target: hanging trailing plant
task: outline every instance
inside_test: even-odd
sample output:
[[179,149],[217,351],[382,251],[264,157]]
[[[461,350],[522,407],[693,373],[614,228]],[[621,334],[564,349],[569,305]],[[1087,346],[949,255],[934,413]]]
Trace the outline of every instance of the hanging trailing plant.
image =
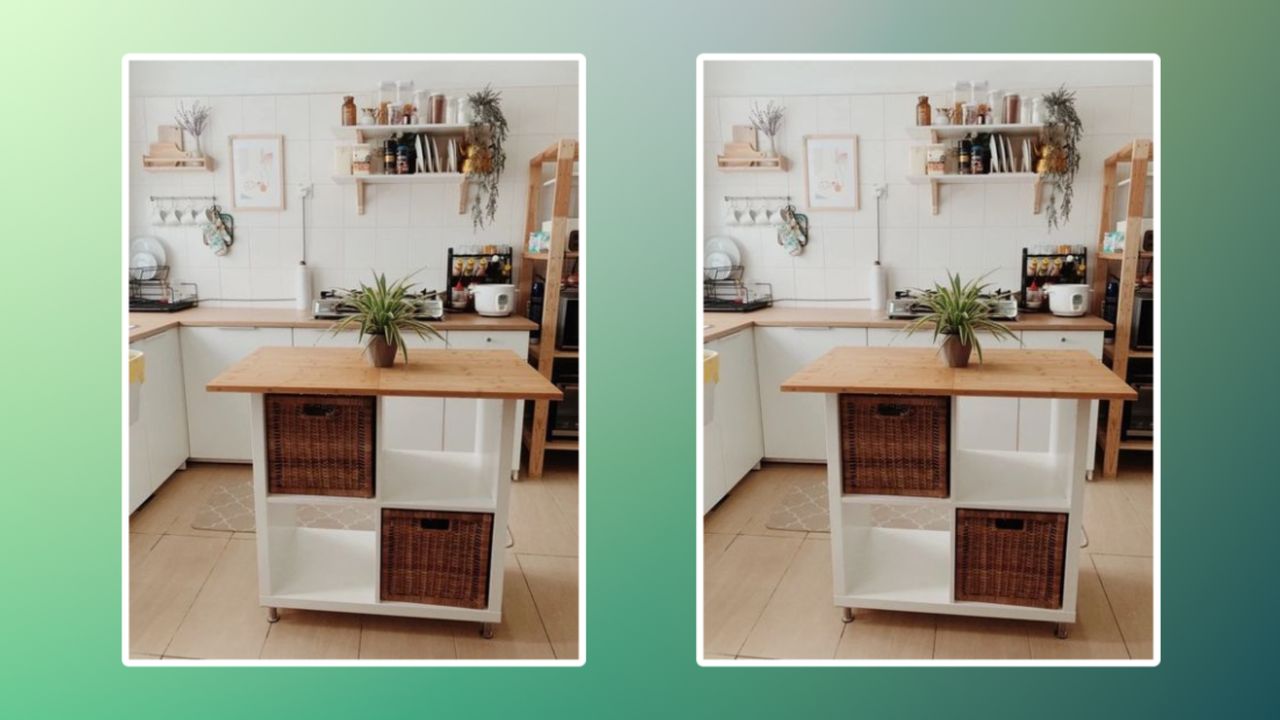
[[465,169],[468,179],[477,185],[477,191],[471,205],[471,213],[474,227],[480,229],[495,218],[498,203],[500,178],[505,166],[506,157],[504,145],[508,132],[508,125],[500,104],[501,93],[488,86],[466,98],[471,110],[471,118],[467,132],[467,154]]
[[1055,228],[1068,220],[1072,207],[1074,181],[1080,165],[1079,144],[1083,135],[1083,125],[1075,105],[1075,91],[1068,91],[1064,86],[1043,97],[1047,119],[1044,126],[1039,171],[1049,188],[1046,216],[1049,227]]

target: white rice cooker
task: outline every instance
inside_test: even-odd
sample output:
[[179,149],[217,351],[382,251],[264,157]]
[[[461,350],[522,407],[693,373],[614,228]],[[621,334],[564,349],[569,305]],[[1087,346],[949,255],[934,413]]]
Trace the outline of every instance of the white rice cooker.
[[1049,309],[1054,315],[1068,317],[1084,316],[1089,308],[1089,299],[1090,289],[1088,285],[1081,284],[1048,285],[1045,290],[1049,300]]
[[475,310],[479,315],[493,317],[504,317],[512,314],[515,304],[515,286],[511,284],[478,284],[473,287],[474,303]]

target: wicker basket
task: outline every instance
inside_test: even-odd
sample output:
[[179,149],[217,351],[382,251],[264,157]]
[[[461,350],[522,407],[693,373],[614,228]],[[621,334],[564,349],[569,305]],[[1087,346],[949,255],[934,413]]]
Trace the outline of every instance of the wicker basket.
[[375,434],[375,398],[367,397],[267,394],[265,400],[266,449],[268,492],[278,494],[300,494],[370,498],[374,496]]
[[493,529],[493,514],[483,513],[442,512],[417,510],[382,509],[380,595],[382,601],[398,601],[481,609],[488,607],[489,576]]
[[957,601],[973,601],[1056,609],[1062,606],[1067,524],[1067,514],[957,509],[955,537],[955,595]]
[[944,497],[949,496],[950,397],[936,397],[845,394],[839,397],[839,417],[841,437],[841,467],[844,494],[875,494],[905,496]]

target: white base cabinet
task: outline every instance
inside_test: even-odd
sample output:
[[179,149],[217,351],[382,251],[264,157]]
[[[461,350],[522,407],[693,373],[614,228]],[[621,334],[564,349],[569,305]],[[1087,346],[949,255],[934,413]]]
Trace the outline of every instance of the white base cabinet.
[[[444,419],[443,450],[457,452],[475,452],[476,441],[475,424],[478,401],[473,399],[457,398],[444,399]],[[524,360],[528,356],[529,336],[527,332],[514,331],[496,332],[454,332],[447,333],[449,348],[471,350],[508,349]],[[520,460],[521,428],[517,426],[513,439],[513,474],[519,471]],[[519,400],[516,405],[518,425],[524,421],[524,400]]]
[[807,327],[757,327],[753,329],[759,375],[759,394],[762,412],[764,457],[775,460],[814,462],[826,462],[826,448],[823,397],[810,393],[783,393],[779,388],[785,380],[833,348],[844,346],[860,347],[867,345],[867,330],[863,328]]
[[[1046,452],[1050,445],[1050,423],[1051,401],[1043,399],[1021,399],[1019,403],[1018,427],[1019,451]],[[1085,350],[1098,359],[1102,358],[1104,339],[1103,332],[1075,331],[1061,332],[1023,332],[1023,346],[1028,349],[1053,350]],[[1090,402],[1090,411],[1088,425],[1091,440],[1096,438],[1099,402],[1095,400]],[[1087,468],[1091,470],[1094,465],[1097,442],[1088,443]]]
[[207,383],[228,367],[261,347],[292,345],[292,331],[288,328],[224,327],[181,327],[180,332],[191,458],[216,461],[247,462],[252,459],[249,399],[247,395],[236,393],[210,393],[205,390]]
[[707,343],[705,348],[719,353],[719,382],[711,389],[714,396],[714,419],[704,426],[704,487],[703,508],[705,513],[713,507],[749,472],[760,462],[764,454],[760,399],[754,335],[755,330],[749,329],[728,337]]
[[186,408],[183,375],[183,364],[177,330],[170,330],[131,344],[129,349],[141,351],[145,359],[145,379],[140,389],[140,412],[138,420],[129,427],[129,511],[133,512],[154,493],[156,489],[187,461],[189,452]]

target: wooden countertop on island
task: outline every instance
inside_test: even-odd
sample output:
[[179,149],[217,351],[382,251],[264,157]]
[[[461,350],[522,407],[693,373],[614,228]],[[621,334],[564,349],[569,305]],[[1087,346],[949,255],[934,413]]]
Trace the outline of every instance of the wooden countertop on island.
[[[887,318],[883,313],[859,308],[784,307],[773,307],[751,312],[739,313],[705,312],[703,316],[703,342],[723,338],[750,327],[846,327],[902,329],[912,321]],[[1017,320],[1006,323],[1014,332],[1027,331],[1105,331],[1112,329],[1112,324],[1096,316],[1060,317],[1047,313],[1028,313],[1021,313]]]
[[983,363],[979,364],[975,353],[968,368],[948,368],[934,348],[888,348],[840,347],[830,351],[785,381],[780,388],[786,392],[959,396],[989,396],[1038,398],[1134,400],[1137,392],[1099,361],[1083,351],[1002,349],[985,349]]
[[[267,327],[329,329],[334,321],[314,318],[311,312],[285,308],[253,307],[218,307],[200,306],[172,313],[146,313],[132,312],[128,314],[128,324],[138,326],[129,330],[129,342],[134,342],[179,326],[196,327]],[[524,316],[487,317],[472,313],[447,313],[444,321],[430,323],[440,331],[532,331],[538,328],[536,323]]]
[[360,348],[292,347],[266,347],[259,349],[215,377],[205,388],[211,392],[353,395],[505,399],[561,400],[562,392],[525,361],[508,350],[470,350],[412,349],[407,363],[398,355],[396,364],[389,368],[373,368]]

